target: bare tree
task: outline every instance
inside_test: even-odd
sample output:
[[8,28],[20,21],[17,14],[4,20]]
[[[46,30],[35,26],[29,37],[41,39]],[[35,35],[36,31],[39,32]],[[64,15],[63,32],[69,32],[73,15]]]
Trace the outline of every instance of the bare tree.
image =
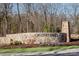
[[3,31],[2,35],[5,36],[6,36],[8,28],[7,30],[7,27],[8,23],[9,15],[11,8],[11,4],[8,3],[4,3],[0,6],[2,6],[1,12],[2,16],[2,23],[1,21],[2,25],[1,24],[2,28],[2,33]]
[[19,21],[19,32],[22,32],[22,22],[20,14],[20,11],[19,6],[20,8],[19,3],[17,3],[17,9]]
[[73,19],[73,27],[74,33],[77,33],[78,29],[77,30],[78,24],[78,19],[77,18],[79,5],[77,4],[72,4],[71,7],[72,5],[73,15],[72,13]]

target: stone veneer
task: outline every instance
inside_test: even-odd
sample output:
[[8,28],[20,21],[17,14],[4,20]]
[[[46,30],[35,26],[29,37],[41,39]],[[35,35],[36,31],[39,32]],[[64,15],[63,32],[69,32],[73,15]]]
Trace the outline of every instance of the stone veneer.
[[66,33],[67,37],[67,38],[66,42],[70,42],[70,26],[68,21],[63,21],[62,24],[62,33]]
[[[12,39],[14,41],[12,42],[19,41],[26,44],[42,44],[55,43],[60,42],[62,39],[62,33],[48,33],[44,32],[40,32],[38,33],[23,33],[11,34],[7,34],[6,37],[0,37],[0,45],[3,44],[1,45],[6,44],[10,44],[11,42]],[[64,40],[64,39],[63,38],[63,40]]]

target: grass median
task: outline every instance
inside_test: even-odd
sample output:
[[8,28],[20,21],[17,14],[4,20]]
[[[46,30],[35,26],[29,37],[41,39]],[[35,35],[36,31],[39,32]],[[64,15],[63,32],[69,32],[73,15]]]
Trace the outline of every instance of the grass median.
[[0,52],[1,53],[17,53],[30,52],[44,52],[49,51],[60,50],[71,49],[75,48],[79,48],[79,46],[49,46],[45,47],[41,47],[31,48],[18,48],[6,49],[2,49],[1,47]]

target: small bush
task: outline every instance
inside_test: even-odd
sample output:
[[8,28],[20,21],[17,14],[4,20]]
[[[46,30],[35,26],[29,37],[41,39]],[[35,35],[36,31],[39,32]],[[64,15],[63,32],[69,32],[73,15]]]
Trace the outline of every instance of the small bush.
[[11,41],[10,45],[13,45],[13,39],[10,39],[10,43]]
[[15,45],[19,45],[23,43],[20,41],[15,41],[14,43]]
[[10,43],[10,45],[13,45],[13,43]]

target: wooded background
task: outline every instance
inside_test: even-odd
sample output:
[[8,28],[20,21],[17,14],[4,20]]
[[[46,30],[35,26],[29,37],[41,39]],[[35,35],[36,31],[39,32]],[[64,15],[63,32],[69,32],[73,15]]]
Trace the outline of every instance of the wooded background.
[[71,4],[66,4],[60,3],[62,4],[56,3],[0,3],[0,36],[5,36],[7,34],[20,33],[35,32],[60,32],[61,30],[61,25],[62,21],[65,21],[66,20],[70,22],[70,32],[73,33],[78,33],[79,35],[79,10],[78,12],[79,8],[79,4],[75,4],[75,3],[73,4],[69,3]]

